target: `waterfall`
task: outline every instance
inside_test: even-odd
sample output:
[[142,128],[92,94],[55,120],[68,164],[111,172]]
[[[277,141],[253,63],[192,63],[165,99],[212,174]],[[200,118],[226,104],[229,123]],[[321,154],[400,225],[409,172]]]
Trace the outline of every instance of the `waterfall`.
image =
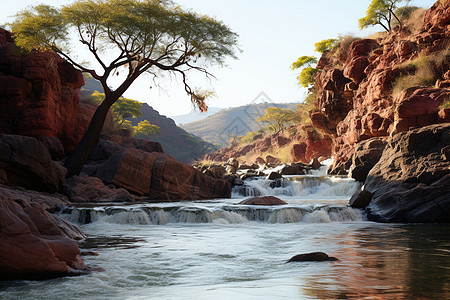
[[315,198],[319,199],[326,198],[334,199],[339,198],[349,198],[360,188],[360,184],[353,179],[341,176],[330,176],[324,175],[320,176],[312,175],[302,175],[300,176],[288,176],[284,178],[273,180],[269,180],[261,178],[256,179],[252,179],[245,181],[243,186],[236,186],[233,190],[233,197],[237,198],[242,196],[246,197],[263,196],[271,195],[272,196],[284,196],[304,198]]
[[244,205],[231,205],[204,207],[202,206],[171,206],[161,207],[149,205],[138,205],[132,207],[80,208],[67,208],[59,214],[63,217],[70,221],[81,224],[86,224],[100,222],[118,224],[149,225],[165,225],[169,223],[202,223],[235,224],[251,222],[270,223],[298,223],[303,222],[312,223],[360,221],[365,220],[362,211],[353,209],[345,206],[311,205],[295,206],[289,205],[278,207],[248,206]]

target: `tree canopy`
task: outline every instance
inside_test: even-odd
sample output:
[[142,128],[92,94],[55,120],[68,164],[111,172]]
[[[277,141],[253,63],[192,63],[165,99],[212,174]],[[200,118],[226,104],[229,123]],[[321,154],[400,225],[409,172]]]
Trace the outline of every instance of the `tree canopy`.
[[[112,106],[111,108],[113,115],[114,120],[119,126],[122,125],[127,118],[134,118],[142,116],[141,107],[142,109],[142,103],[138,101],[122,97],[120,97]],[[91,96],[91,98],[97,105],[101,103],[105,97],[106,94],[95,91]]]
[[144,120],[140,122],[139,122],[137,126],[135,126],[135,130],[136,130],[135,136],[138,138],[145,138],[155,134],[160,134],[160,128],[156,125],[152,125],[148,120]]
[[326,39],[328,40],[323,40],[314,44],[316,52],[323,53],[332,49],[338,44],[339,40],[337,39]]
[[361,30],[367,27],[376,25],[380,25],[387,31],[391,31],[391,24],[393,16],[398,22],[401,26],[401,22],[395,13],[399,3],[404,2],[409,2],[409,0],[372,0],[366,12],[366,16],[360,19],[359,20],[359,26]]
[[285,125],[293,121],[294,121],[296,115],[295,111],[287,108],[273,107],[269,107],[265,109],[265,114],[261,117],[257,118],[257,121],[265,122],[269,124],[269,129],[277,133],[283,129]]
[[[50,49],[58,53],[80,70],[89,74],[101,83],[106,97],[95,113],[90,125],[79,145],[67,158],[65,165],[68,169],[68,176],[78,174],[83,164],[98,141],[102,127],[109,109],[140,75],[146,73],[152,75],[155,80],[160,73],[171,73],[180,76],[186,92],[194,104],[202,111],[206,110],[205,98],[189,85],[187,76],[190,71],[198,71],[211,76],[205,67],[210,64],[223,64],[227,57],[235,58],[237,39],[237,34],[220,21],[191,11],[184,10],[169,0],[79,0],[57,9],[48,5],[38,5],[17,14],[15,20],[9,25],[19,46],[28,50],[38,49],[43,50]],[[96,66],[91,66],[82,62],[88,58],[78,58],[71,38],[75,34],[79,42],[87,49]],[[113,76],[118,76],[121,80],[116,89],[111,89],[106,82]]]
[[302,70],[297,78],[298,79],[300,84],[304,87],[306,87],[310,86],[313,82],[313,78],[314,74],[318,71],[310,65],[317,64],[317,58],[313,56],[302,56],[297,59],[298,60],[293,63],[292,62],[291,68],[292,70],[301,69],[303,69]]

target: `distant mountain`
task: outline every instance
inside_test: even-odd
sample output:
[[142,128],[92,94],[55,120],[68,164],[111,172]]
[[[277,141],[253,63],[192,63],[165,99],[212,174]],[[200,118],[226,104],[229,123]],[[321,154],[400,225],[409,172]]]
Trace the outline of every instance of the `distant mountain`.
[[297,103],[262,103],[258,104],[254,104],[221,110],[217,113],[202,120],[189,123],[181,126],[185,130],[211,143],[218,144],[222,147],[228,146],[228,141],[230,136],[235,135],[239,136],[244,135],[249,132],[257,130],[267,126],[267,124],[256,121],[257,118],[263,116],[265,108],[276,106],[282,108],[287,108],[295,110]]
[[[212,144],[207,142],[196,136],[187,132],[175,124],[174,120],[160,114],[147,104],[143,103],[141,110],[144,116],[130,120],[135,127],[140,121],[147,120],[151,123],[160,127],[160,135],[152,135],[148,140],[159,142],[162,146],[165,152],[181,162],[188,163],[200,158],[207,153],[217,150],[217,147]],[[85,85],[82,89],[82,93],[88,95],[92,94],[95,91],[103,91],[101,84],[97,80],[85,77]]]
[[224,109],[223,108],[213,107],[209,107],[207,112],[203,113],[198,111],[193,110],[188,114],[173,116],[169,116],[170,118],[174,120],[177,125],[181,125],[186,124],[204,119],[215,114],[220,111]]

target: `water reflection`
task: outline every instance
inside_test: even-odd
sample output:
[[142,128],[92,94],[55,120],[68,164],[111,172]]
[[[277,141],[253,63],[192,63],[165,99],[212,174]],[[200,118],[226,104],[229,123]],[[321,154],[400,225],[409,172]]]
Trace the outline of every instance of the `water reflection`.
[[306,279],[301,279],[301,293],[316,299],[450,299],[450,246],[449,225],[393,225],[389,227],[367,227],[359,230],[346,232],[337,237],[336,241],[340,246],[336,255],[341,261],[330,267],[328,273],[310,276]]
[[140,237],[118,236],[108,236],[92,235],[79,242],[80,248],[85,249],[94,250],[106,248],[125,249],[131,249],[141,247],[139,242],[145,242],[145,239]]

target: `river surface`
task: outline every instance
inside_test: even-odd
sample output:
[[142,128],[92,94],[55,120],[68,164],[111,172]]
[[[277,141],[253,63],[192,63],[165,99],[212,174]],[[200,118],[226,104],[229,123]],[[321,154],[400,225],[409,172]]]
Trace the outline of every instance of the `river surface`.
[[[84,256],[85,263],[93,267],[105,268],[105,272],[94,272],[90,275],[42,281],[14,281],[0,283],[0,299],[246,299],[450,299],[450,227],[446,225],[379,224],[367,221],[363,213],[346,206],[348,199],[360,186],[349,178],[315,175],[286,178],[273,188],[269,187],[271,182],[261,179],[247,181],[244,188],[235,188],[232,199],[164,204],[109,205],[93,208],[80,207],[67,209],[61,215],[66,219],[81,225],[88,237],[81,244],[82,248],[98,252],[99,256]],[[281,207],[251,207],[235,204],[251,195],[276,195],[289,204]],[[285,263],[295,254],[321,251],[336,257],[340,261]]]

